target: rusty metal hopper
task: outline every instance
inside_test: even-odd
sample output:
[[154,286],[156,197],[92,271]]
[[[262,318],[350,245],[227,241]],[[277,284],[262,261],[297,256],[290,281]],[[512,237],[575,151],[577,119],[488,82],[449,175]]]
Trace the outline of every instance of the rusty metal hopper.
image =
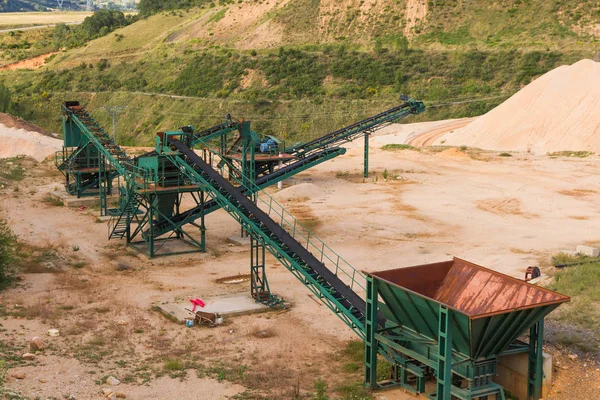
[[474,360],[492,357],[501,353],[523,333],[563,302],[570,301],[568,297],[460,259],[456,258],[451,261],[371,273],[369,274],[376,280],[381,299],[380,309],[389,322],[400,325],[421,335],[437,341],[439,309],[442,304],[454,311],[451,325],[454,350]]

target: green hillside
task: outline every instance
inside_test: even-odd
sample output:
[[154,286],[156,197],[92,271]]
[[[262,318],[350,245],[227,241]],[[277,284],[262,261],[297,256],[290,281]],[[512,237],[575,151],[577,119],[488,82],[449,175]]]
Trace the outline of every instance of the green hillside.
[[[598,1],[584,1],[575,9],[566,9],[566,1],[511,0],[490,4],[481,0],[468,3],[454,0],[364,2],[353,0],[288,0],[284,1],[198,2],[204,6],[156,13],[81,46],[61,51],[43,69],[32,71],[0,71],[0,78],[11,90],[16,101],[14,109],[22,116],[54,131],[60,127],[59,105],[63,100],[82,99],[93,110],[107,104],[123,104],[128,106],[118,124],[123,143],[150,145],[154,132],[191,123],[201,128],[219,122],[226,113],[253,120],[256,130],[295,140],[313,137],[397,103],[401,93],[425,100],[431,107],[419,120],[472,116],[485,113],[538,76],[560,65],[596,56],[599,42],[594,29],[600,22]],[[102,122],[108,122],[107,116],[100,110],[95,114]],[[48,30],[46,39],[55,38],[56,31]],[[581,12],[583,5],[587,6],[585,16]]]

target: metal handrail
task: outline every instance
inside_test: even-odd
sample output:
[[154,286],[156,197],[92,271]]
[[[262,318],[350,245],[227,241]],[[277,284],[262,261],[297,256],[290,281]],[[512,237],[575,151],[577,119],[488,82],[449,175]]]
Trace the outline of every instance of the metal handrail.
[[[242,176],[242,174],[235,166],[231,165],[237,174],[230,174],[229,179],[239,185],[239,188],[245,188],[250,193],[255,193],[257,205],[297,240],[301,244],[341,279],[352,289],[355,290],[355,285],[364,291],[366,287],[366,277],[327,245],[309,229],[301,223],[288,211],[271,196],[258,186],[248,180],[245,185],[237,176]],[[218,156],[218,153],[207,146],[208,151],[213,153]],[[328,261],[335,266],[335,271],[325,262]],[[362,283],[358,282],[357,279],[361,279]]]

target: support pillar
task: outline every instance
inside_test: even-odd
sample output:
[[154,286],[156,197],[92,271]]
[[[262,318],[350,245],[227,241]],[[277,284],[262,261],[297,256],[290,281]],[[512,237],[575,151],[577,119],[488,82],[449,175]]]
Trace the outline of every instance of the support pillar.
[[544,320],[542,319],[530,328],[529,354],[528,373],[528,381],[527,400],[539,400],[541,397],[543,378],[543,342]]
[[149,195],[149,207],[148,211],[149,215],[149,236],[148,240],[149,256],[150,258],[154,257],[155,253],[154,232],[154,211],[158,201],[157,200],[156,195]]
[[438,367],[436,373],[437,384],[436,397],[437,400],[451,400],[452,372],[452,350],[451,321],[451,311],[444,305],[440,305],[439,316],[438,345]]
[[252,236],[250,236],[251,250],[251,295],[256,301],[269,306],[274,306],[280,303],[276,296],[271,294],[265,270],[265,248],[263,244],[258,241]]
[[204,210],[205,204],[205,194],[203,190],[200,194],[201,208],[201,217],[200,232],[201,236],[200,247],[201,252],[205,253],[206,251],[206,237],[205,216]]
[[364,177],[366,178],[368,177],[369,159],[369,133],[365,133],[364,138]]
[[106,165],[104,156],[98,151],[98,180],[99,194],[100,216],[107,216],[107,202],[108,180],[105,169]]
[[378,342],[375,338],[375,334],[377,329],[377,320],[378,298],[377,281],[371,277],[367,277],[366,294],[366,307],[365,330],[365,386],[371,389],[377,389],[377,364]]

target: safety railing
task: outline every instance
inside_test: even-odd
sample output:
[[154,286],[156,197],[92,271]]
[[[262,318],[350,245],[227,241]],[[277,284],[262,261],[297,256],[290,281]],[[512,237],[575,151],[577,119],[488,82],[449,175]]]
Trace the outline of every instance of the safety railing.
[[296,219],[284,206],[279,203],[271,196],[255,184],[247,181],[245,185],[242,185],[241,172],[230,164],[230,168],[234,169],[236,173],[230,175],[229,179],[240,188],[245,188],[247,193],[255,193],[256,199],[256,203],[267,215],[281,226],[299,243],[303,246],[317,258],[341,280],[354,291],[365,290],[366,284],[366,279],[364,275],[333,250],[313,232]]

